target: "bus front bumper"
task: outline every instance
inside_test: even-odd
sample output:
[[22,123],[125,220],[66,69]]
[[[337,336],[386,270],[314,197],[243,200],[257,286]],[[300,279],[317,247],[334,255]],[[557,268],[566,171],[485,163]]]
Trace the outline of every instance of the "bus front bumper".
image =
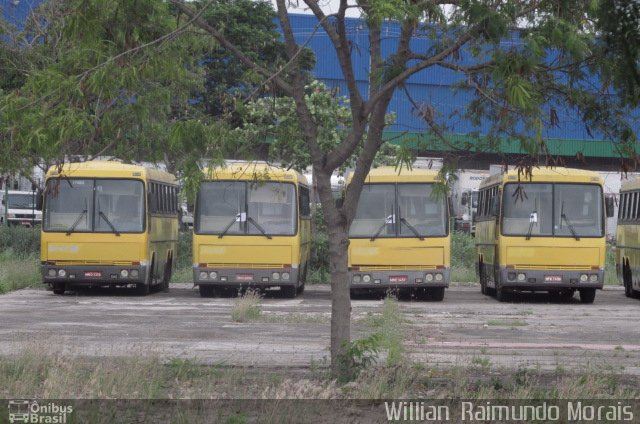
[[506,288],[520,289],[526,291],[547,291],[557,289],[570,289],[591,288],[602,289],[604,282],[604,270],[593,270],[589,271],[583,270],[538,270],[516,269],[508,269],[500,267],[501,285]]
[[193,277],[195,285],[204,285],[223,288],[248,286],[269,287],[295,286],[298,282],[299,272],[299,268],[269,268],[265,269],[255,268],[217,268],[193,267]]
[[147,265],[141,265],[120,266],[106,265],[74,265],[70,266],[49,264],[42,264],[41,269],[44,284],[63,283],[68,283],[80,286],[86,286],[112,284],[120,285],[145,283],[147,280]]
[[415,270],[382,271],[350,270],[349,273],[350,289],[378,289],[401,288],[423,288],[448,287],[450,279],[450,271],[448,267],[443,269],[419,271]]

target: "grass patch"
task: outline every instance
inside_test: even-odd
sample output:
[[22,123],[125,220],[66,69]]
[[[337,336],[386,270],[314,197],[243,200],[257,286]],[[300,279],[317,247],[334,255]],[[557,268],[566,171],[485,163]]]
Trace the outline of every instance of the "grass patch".
[[243,322],[254,321],[260,318],[262,312],[260,303],[261,299],[259,292],[254,290],[248,290],[235,300],[232,310],[232,320],[235,322]]
[[10,253],[5,252],[0,257],[0,294],[29,287],[42,287],[42,279],[40,273],[39,259],[34,256],[29,256],[21,258],[17,257],[12,257]]
[[398,300],[392,296],[387,296],[384,301],[382,313],[378,315],[371,315],[369,318],[369,324],[376,329],[375,333],[380,335],[380,347],[387,352],[387,366],[393,366],[397,365],[403,361],[405,352],[404,343],[404,332],[403,325],[404,321]]
[[276,314],[268,313],[261,313],[256,320],[265,323],[290,323],[294,324],[311,323],[330,323],[330,315],[322,313],[280,313]]
[[492,326],[503,326],[514,327],[527,326],[528,324],[526,321],[522,320],[515,319],[511,320],[509,319],[505,320],[493,319],[495,320],[491,320],[487,321],[487,325]]
[[478,283],[478,278],[477,278],[475,269],[471,267],[464,267],[456,266],[452,265],[451,272],[451,282],[460,283]]

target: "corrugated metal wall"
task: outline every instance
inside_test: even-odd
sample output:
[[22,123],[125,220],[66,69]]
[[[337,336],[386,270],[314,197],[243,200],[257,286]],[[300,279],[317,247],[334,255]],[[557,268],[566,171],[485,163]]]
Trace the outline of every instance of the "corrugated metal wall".
[[[451,135],[465,136],[475,132],[485,135],[490,126],[489,122],[484,122],[478,127],[473,126],[464,116],[466,107],[474,97],[474,92],[469,89],[456,89],[456,85],[466,82],[465,76],[461,73],[438,67],[432,67],[412,76],[404,87],[414,101],[420,107],[431,106]],[[573,156],[577,151],[581,151],[587,156],[618,156],[604,135],[595,130],[589,131],[580,118],[580,112],[561,104],[549,104],[544,107],[548,115],[554,107],[559,121],[558,125],[552,126],[546,121],[543,133],[553,153]],[[310,41],[308,41],[317,26],[317,19],[311,15],[291,15],[291,21],[298,44],[307,44],[316,54],[317,62],[314,72],[316,78],[323,81],[329,86],[338,88],[340,93],[346,96],[348,94],[333,46],[323,29],[319,28]],[[365,25],[360,19],[348,19],[347,26],[348,38],[352,46],[352,58],[361,90],[365,95],[367,87],[366,78],[370,62],[367,30]],[[387,129],[394,134],[427,132],[426,126],[403,89],[397,89],[388,109],[396,114],[396,122]],[[398,24],[389,22],[384,25],[382,32],[383,41],[382,46],[383,55],[388,57],[396,48],[400,31]],[[416,52],[428,51],[432,44],[429,38],[425,36],[413,40],[412,47]],[[462,50],[457,64],[468,65],[474,63],[473,55],[468,51]],[[517,33],[513,33],[511,39],[503,41],[505,47],[521,47]],[[516,153],[520,149],[516,145],[506,148],[510,152]],[[596,80],[588,82],[595,88],[599,85]],[[633,126],[640,130],[637,120]]]

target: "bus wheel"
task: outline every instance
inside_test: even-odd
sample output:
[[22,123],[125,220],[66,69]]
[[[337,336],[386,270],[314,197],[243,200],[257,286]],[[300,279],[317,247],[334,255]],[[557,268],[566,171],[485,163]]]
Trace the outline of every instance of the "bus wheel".
[[445,287],[437,287],[429,289],[429,296],[431,300],[436,301],[441,301],[444,299],[445,291]]
[[292,285],[293,286],[281,286],[280,290],[284,298],[295,298],[297,293],[297,287]]
[[585,289],[581,289],[579,290],[580,294],[580,299],[581,303],[589,304],[593,303],[595,298],[596,290],[595,288],[587,288]]
[[503,286],[500,284],[496,282],[495,295],[496,300],[500,302],[504,302],[507,301],[507,293]]
[[65,283],[61,283],[59,282],[57,283],[53,283],[53,293],[57,295],[61,295],[65,293],[66,287]]
[[625,264],[623,267],[623,283],[625,291],[625,296],[629,297],[633,297],[632,275],[628,265]]
[[211,286],[203,285],[199,285],[199,290],[200,296],[204,298],[213,297],[215,296],[216,291],[215,287]]
[[162,282],[161,289],[164,293],[169,291],[169,284],[171,277],[172,263],[172,259],[170,255],[165,265],[163,280]]
[[136,294],[140,296],[145,296],[149,294],[150,292],[150,288],[149,284],[141,283],[137,283],[136,286],[135,291],[136,289]]
[[481,263],[479,263],[478,268],[478,272],[480,284],[480,288],[481,292],[483,295],[487,295],[488,293],[487,285],[487,281],[484,269],[484,265]]

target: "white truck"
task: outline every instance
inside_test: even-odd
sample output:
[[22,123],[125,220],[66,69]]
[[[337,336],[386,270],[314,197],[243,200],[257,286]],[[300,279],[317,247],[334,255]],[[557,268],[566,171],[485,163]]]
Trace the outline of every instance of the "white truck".
[[30,191],[25,191],[9,190],[8,192],[0,191],[0,224],[6,225],[5,217],[9,225],[20,225],[28,227],[32,227],[36,225],[40,225],[42,221],[42,196],[40,192],[36,190]]
[[451,194],[454,222],[454,230],[466,232],[475,235],[475,224],[474,220],[477,209],[478,197],[478,189],[481,181],[490,175],[489,170],[461,170],[456,173],[457,178],[452,187]]

